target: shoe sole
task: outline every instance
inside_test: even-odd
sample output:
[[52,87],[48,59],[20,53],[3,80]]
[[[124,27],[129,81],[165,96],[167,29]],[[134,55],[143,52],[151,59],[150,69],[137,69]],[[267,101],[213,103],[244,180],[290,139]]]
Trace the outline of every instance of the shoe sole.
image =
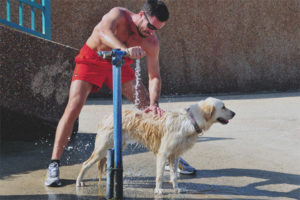
[[62,185],[60,181],[58,182],[54,182],[50,184],[46,184],[45,182],[45,186],[50,187],[60,187]]
[[[178,168],[177,171],[179,173],[185,175],[190,175],[195,174],[196,170],[195,170],[192,172],[183,171]],[[170,171],[170,170],[169,166],[166,166],[165,169],[166,171]]]
[[62,185],[60,180],[58,179],[60,178],[53,178],[55,179],[51,179],[47,182],[46,180],[45,182],[45,186],[50,187],[58,187]]
[[196,170],[193,171],[193,172],[179,171],[177,171],[181,174],[186,175],[192,175],[196,173]]

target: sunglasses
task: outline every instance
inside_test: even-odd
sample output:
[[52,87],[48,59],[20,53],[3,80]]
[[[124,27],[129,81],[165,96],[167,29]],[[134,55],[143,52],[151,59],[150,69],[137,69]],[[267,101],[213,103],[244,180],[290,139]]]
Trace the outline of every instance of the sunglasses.
[[145,12],[144,15],[148,23],[147,22],[147,27],[152,30],[158,30],[155,26],[151,24]]

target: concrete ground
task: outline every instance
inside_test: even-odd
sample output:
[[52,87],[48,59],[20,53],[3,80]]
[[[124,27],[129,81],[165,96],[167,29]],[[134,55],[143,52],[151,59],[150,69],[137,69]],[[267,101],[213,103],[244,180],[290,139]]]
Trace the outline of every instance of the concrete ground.
[[[281,199],[300,199],[300,92],[284,93],[214,96],[223,100],[229,108],[236,112],[235,118],[227,125],[215,125],[207,132],[199,138],[195,146],[182,157],[198,170],[194,176],[179,176],[179,186],[187,191],[183,194],[172,194],[171,185],[167,182],[170,173],[165,173],[166,183],[162,186],[166,189],[164,195],[158,196],[153,195],[153,190],[155,186],[155,157],[143,147],[132,145],[124,153],[124,199]],[[111,101],[103,100],[89,100],[84,107],[79,119],[79,132],[71,141],[62,158],[61,176],[64,187],[54,188],[44,187],[44,178],[46,174],[46,168],[50,158],[53,141],[46,138],[31,142],[2,142],[1,146],[0,173],[0,200],[21,199],[28,199],[32,200],[39,199],[63,200],[70,199],[105,199],[105,177],[102,184],[98,185],[96,165],[92,167],[85,177],[87,187],[75,188],[75,181],[82,163],[89,157],[93,149],[93,144],[98,121],[112,111]],[[167,110],[185,108],[196,101],[206,98],[202,96],[195,97],[167,98],[162,98],[161,107]],[[125,101],[123,108],[133,107]]]

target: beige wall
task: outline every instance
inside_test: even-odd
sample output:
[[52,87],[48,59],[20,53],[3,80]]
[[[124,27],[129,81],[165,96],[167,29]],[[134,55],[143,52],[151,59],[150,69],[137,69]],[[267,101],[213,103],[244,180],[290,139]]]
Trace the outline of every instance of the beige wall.
[[[161,30],[157,32],[161,43],[161,51],[160,55],[161,73],[163,80],[163,94],[212,93],[234,92],[277,91],[291,90],[300,88],[299,46],[300,42],[299,23],[299,17],[300,0],[165,0],[170,12],[170,18],[167,25]],[[113,7],[118,6],[126,7],[137,13],[145,0],[52,0],[52,39],[57,42],[79,48],[84,44],[96,24],[100,21],[102,16]],[[147,70],[144,62],[142,72],[145,84]]]

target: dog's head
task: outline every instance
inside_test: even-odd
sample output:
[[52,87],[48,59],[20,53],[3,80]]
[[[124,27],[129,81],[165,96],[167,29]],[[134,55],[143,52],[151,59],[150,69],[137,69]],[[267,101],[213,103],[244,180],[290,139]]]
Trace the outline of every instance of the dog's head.
[[210,97],[206,99],[201,101],[197,104],[193,106],[191,106],[193,115],[194,115],[196,120],[200,127],[206,130],[214,123],[218,122],[222,124],[227,124],[231,118],[232,119],[235,115],[235,113],[227,108],[226,108],[224,103],[220,100],[215,98]]
[[199,106],[201,110],[203,113],[203,118],[207,121],[215,122],[219,122],[222,124],[227,124],[231,118],[232,119],[235,115],[235,113],[227,108],[226,108],[224,103],[220,100],[215,98],[210,97],[205,100],[199,103]]

